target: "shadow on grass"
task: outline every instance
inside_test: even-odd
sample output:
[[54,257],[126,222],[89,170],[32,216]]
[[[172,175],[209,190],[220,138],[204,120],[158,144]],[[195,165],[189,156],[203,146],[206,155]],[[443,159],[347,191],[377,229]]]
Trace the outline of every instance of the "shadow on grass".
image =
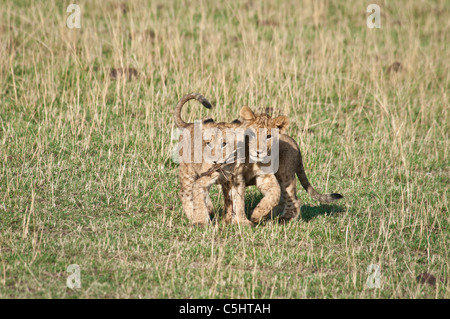
[[327,216],[334,216],[345,211],[345,210],[342,206],[336,205],[328,205],[322,204],[319,206],[313,206],[303,205],[300,210],[301,212],[301,219],[306,222],[308,222],[312,219],[318,216],[324,215]]
[[[313,206],[305,205],[301,206],[300,211],[300,217],[297,219],[307,222],[319,216],[336,216],[346,211],[343,206],[337,205],[321,204],[318,206]],[[264,196],[260,193],[252,192],[247,194],[245,200],[245,213],[249,219],[253,210],[261,200]],[[274,213],[266,220],[275,220],[279,218],[279,213]],[[224,212],[222,207],[217,213],[216,218],[217,215],[222,216]]]

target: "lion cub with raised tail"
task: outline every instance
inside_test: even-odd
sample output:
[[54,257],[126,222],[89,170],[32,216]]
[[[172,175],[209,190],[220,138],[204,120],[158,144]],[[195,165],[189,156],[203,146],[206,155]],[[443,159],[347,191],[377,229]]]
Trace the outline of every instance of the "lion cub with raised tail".
[[200,94],[194,93],[185,96],[180,100],[175,110],[174,117],[177,127],[183,129],[183,133],[180,137],[181,150],[180,155],[179,177],[181,186],[180,195],[184,211],[187,217],[193,225],[205,225],[210,223],[210,215],[214,209],[209,194],[210,187],[214,184],[227,184],[230,190],[229,199],[232,204],[233,215],[232,222],[237,224],[248,225],[252,224],[245,216],[244,204],[245,181],[242,174],[242,166],[237,159],[237,143],[236,132],[243,124],[239,122],[231,123],[215,123],[211,120],[206,120],[202,122],[190,123],[184,122],[181,117],[181,111],[184,104],[191,99],[195,99],[201,102],[206,108],[211,108],[211,103]]

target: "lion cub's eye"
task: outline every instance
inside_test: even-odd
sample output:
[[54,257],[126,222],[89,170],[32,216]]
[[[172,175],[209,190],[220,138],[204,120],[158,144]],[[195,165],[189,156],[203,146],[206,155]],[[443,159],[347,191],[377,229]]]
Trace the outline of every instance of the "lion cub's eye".
[[267,135],[267,139],[271,139],[273,137],[270,135],[271,134]]
[[222,147],[224,147],[228,144],[225,142],[223,144],[222,142]]
[[210,142],[206,142],[206,146],[210,148],[212,148],[212,144]]

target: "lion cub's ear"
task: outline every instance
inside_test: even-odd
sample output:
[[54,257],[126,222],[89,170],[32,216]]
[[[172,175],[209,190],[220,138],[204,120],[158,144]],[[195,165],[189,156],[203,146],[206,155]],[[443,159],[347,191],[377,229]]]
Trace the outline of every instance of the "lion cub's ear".
[[289,124],[289,120],[288,117],[284,116],[280,116],[274,119],[275,126],[276,125],[280,131],[281,134],[284,133]]
[[255,115],[251,109],[247,106],[243,106],[240,111],[240,117],[241,117],[245,120],[253,120],[255,119]]

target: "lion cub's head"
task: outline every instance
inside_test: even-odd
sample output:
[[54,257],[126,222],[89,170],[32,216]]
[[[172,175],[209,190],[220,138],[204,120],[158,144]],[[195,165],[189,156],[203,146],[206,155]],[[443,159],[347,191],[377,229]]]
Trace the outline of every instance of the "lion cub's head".
[[205,145],[204,158],[206,163],[215,164],[232,163],[235,161],[236,151],[236,131],[241,125],[237,123],[224,123],[226,122],[214,123],[213,121],[208,123],[204,126],[203,137]]
[[274,118],[266,114],[255,114],[249,107],[245,106],[240,109],[240,116],[244,122],[243,124],[246,130],[246,134],[248,137],[249,158],[254,162],[260,162],[265,160],[269,156],[271,156],[271,152],[275,135],[282,134],[284,133],[289,124],[289,119],[285,116],[281,116]]

